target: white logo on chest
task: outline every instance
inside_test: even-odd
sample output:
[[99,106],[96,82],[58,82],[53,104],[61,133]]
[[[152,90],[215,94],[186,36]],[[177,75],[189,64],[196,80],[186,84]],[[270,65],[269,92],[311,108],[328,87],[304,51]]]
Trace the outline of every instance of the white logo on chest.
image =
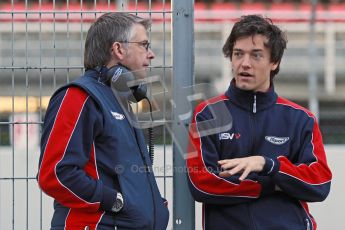
[[273,144],[277,145],[281,145],[285,143],[289,140],[289,137],[281,137],[269,136],[265,136],[265,140]]
[[126,117],[124,115],[116,112],[110,111],[113,117],[118,120],[122,120]]

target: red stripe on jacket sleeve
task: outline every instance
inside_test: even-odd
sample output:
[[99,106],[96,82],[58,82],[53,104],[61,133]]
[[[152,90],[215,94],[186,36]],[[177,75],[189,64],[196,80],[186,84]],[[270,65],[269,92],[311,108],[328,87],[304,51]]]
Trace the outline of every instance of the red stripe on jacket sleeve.
[[190,140],[188,150],[187,161],[187,167],[190,180],[194,187],[198,190],[209,195],[228,196],[246,197],[255,198],[259,197],[261,190],[261,185],[257,182],[249,180],[243,180],[240,184],[232,183],[210,172],[205,164],[203,157],[201,138],[198,133],[197,126],[196,118],[199,113],[204,110],[208,103],[215,103],[219,100],[224,100],[225,96],[221,97],[217,97],[216,99],[201,104],[196,108],[194,116],[192,122],[190,133]]
[[332,174],[327,164],[326,160],[326,156],[322,142],[321,134],[319,130],[318,125],[315,120],[313,129],[313,133],[311,143],[313,146],[313,153],[316,159],[316,161],[309,164],[301,164],[297,166],[290,162],[287,158],[282,156],[277,159],[280,161],[280,172],[286,174],[302,181],[309,184],[313,185],[317,185],[326,183],[330,181],[332,177]]
[[97,202],[92,203],[86,201],[79,197],[61,183],[58,178],[56,172],[56,165],[62,160],[71,137],[78,122],[81,113],[88,98],[88,94],[80,88],[74,87],[70,87],[66,92],[56,116],[52,129],[45,148],[39,174],[38,181],[41,188],[44,192],[51,196],[63,205],[68,207],[81,208],[87,208],[91,211],[97,211],[101,203]]
[[311,112],[304,108],[283,98],[278,98],[277,103],[292,107],[297,110],[301,110],[305,112],[310,118],[314,120],[314,124],[312,134],[311,142],[312,148],[312,152],[309,154],[313,154],[315,158],[315,162],[308,162],[308,164],[302,163],[297,166],[292,163],[284,156],[277,157],[280,162],[280,168],[279,172],[290,176],[309,184],[314,185],[319,185],[330,182],[332,178],[332,174],[327,164],[326,156],[322,139],[322,136],[317,122],[315,116]]

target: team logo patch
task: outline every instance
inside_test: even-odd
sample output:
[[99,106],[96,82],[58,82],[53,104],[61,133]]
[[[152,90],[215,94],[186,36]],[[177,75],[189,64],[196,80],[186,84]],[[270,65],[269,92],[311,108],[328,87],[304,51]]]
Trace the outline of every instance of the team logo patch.
[[239,133],[230,133],[232,134],[228,133],[220,133],[219,136],[219,140],[224,140],[228,139],[232,140],[233,138],[238,139],[240,138],[241,134]]
[[110,111],[113,117],[118,120],[122,120],[126,117],[124,115],[116,112]]
[[265,140],[273,144],[277,145],[281,145],[285,143],[289,140],[289,137],[283,137],[269,136],[265,136]]

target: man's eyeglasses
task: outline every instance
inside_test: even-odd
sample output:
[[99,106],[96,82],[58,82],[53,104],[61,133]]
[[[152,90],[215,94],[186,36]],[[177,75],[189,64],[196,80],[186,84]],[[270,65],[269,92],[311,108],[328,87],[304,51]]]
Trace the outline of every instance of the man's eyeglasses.
[[135,42],[125,41],[127,42],[123,41],[119,41],[119,43],[136,43],[145,48],[147,52],[150,47],[150,42],[146,41],[139,42]]

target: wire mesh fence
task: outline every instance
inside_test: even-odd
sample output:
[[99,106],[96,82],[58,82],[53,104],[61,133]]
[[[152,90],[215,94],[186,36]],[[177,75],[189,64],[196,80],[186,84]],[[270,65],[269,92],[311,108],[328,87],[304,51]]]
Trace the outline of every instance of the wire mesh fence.
[[[172,16],[171,5],[164,0],[158,1],[109,1],[96,0],[88,1],[42,1],[12,1],[0,2],[0,47],[1,51],[0,60],[1,75],[0,80],[0,198],[0,229],[49,229],[53,208],[52,199],[48,197],[39,190],[36,180],[36,175],[38,168],[39,148],[41,129],[50,96],[59,87],[75,79],[83,74],[83,48],[87,30],[92,22],[99,16],[106,12],[117,11],[127,12],[151,19],[153,24],[149,32],[149,38],[157,58],[151,62],[149,76],[156,76],[156,81],[151,83],[149,95],[160,93],[155,102],[160,112],[155,114],[156,156],[154,168],[158,184],[162,194],[172,205],[172,173],[171,169],[172,161],[171,137],[162,123],[170,124],[171,112],[169,105],[171,94],[168,89],[171,85],[171,26]],[[147,104],[139,104],[137,109],[139,117],[147,112]]]

